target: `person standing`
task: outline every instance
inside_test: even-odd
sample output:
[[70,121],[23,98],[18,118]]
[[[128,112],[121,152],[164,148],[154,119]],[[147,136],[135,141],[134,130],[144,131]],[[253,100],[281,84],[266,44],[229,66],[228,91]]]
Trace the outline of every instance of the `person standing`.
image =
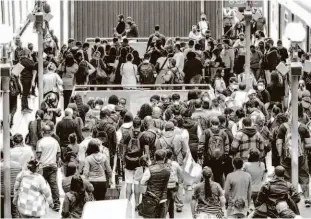
[[9,96],[10,104],[10,127],[14,126],[13,125],[14,120],[14,116],[16,112],[17,108],[17,99],[19,95],[22,95],[22,85],[21,87],[19,76],[14,75],[16,74],[11,74],[10,79],[10,88],[9,86],[10,92],[10,98]]
[[118,16],[118,23],[116,27],[116,30],[117,34],[123,36],[125,32],[126,26],[125,22],[124,21],[124,16],[125,15],[121,14],[119,15]]
[[199,30],[202,35],[204,35],[204,34],[208,29],[209,31],[209,23],[206,18],[206,16],[207,15],[203,14],[201,15],[201,19],[198,23]]
[[[94,195],[95,200],[99,201],[101,200],[105,200],[105,196],[107,190],[107,179],[108,181],[110,186],[112,183],[112,170],[109,164],[109,160],[107,156],[100,152],[100,141],[96,139],[89,141],[88,147],[86,153],[87,157],[85,158],[85,162],[83,172],[83,174],[89,182],[93,185],[94,189],[93,193]],[[106,175],[106,171],[107,172],[108,180]]]
[[251,201],[252,189],[252,183],[251,174],[247,173],[242,170],[244,162],[241,158],[234,158],[233,163],[233,164],[235,171],[229,174],[228,175],[225,184],[225,195],[228,205],[227,213],[228,217],[233,216],[234,216],[234,212],[236,200],[242,198],[245,204],[244,209],[248,209],[250,205]]
[[[166,153],[164,150],[157,150],[155,153],[155,164],[150,166],[145,171],[141,180],[141,184],[143,185],[147,185],[146,195],[147,194],[153,194],[160,200],[158,205],[155,210],[155,215],[151,218],[166,218],[167,210],[166,202],[167,198],[167,188],[170,176],[170,169],[166,163],[165,165],[165,161]],[[144,200],[141,201],[144,202]]]
[[35,158],[34,153],[31,147],[27,145],[24,145],[23,140],[24,140],[22,135],[17,133],[13,137],[13,143],[12,147],[10,151],[11,156],[11,160],[17,162],[21,165],[22,169],[25,170],[27,169],[27,165],[29,161]]
[[[121,65],[120,72],[120,73],[122,77],[121,84],[125,90],[131,89],[135,89],[137,87],[132,85],[135,85],[136,85],[138,80],[137,67],[136,65],[132,63],[133,59],[133,58],[132,54],[128,54],[126,58],[127,62]],[[127,85],[131,85],[132,86],[125,86]]]
[[45,180],[42,175],[38,173],[39,169],[39,162],[36,160],[30,160],[27,165],[28,169],[19,173],[16,179],[14,187],[14,195],[13,204],[16,205],[19,212],[22,218],[40,218],[45,215],[47,211],[46,206],[46,202],[48,202],[49,206],[54,209],[53,201],[51,196],[51,192]]
[[203,175],[204,181],[198,184],[194,188],[194,192],[192,198],[191,205],[191,209],[193,218],[224,218],[224,213],[222,209],[225,205],[226,201],[224,192],[220,185],[212,180],[213,175],[212,170],[208,167],[204,167],[203,171]]
[[28,113],[32,112],[32,109],[29,108],[28,99],[28,95],[29,97],[32,86],[32,83],[35,79],[35,74],[34,76],[33,72],[35,65],[35,63],[30,59],[29,58],[30,52],[28,49],[24,48],[21,52],[20,54],[21,56],[19,62],[24,68],[20,74],[20,79],[22,86],[22,105],[21,109],[23,113]]
[[265,47],[266,51],[263,58],[262,67],[265,72],[266,83],[269,84],[270,84],[272,71],[276,70],[277,65],[279,64],[278,55],[278,51],[276,47],[273,47],[274,43],[274,41],[273,40],[269,38],[265,43]]
[[127,17],[126,22],[128,26],[128,29],[124,31],[126,31],[126,37],[129,38],[135,38],[139,37],[138,28],[137,26],[131,17]]
[[175,47],[175,53],[173,57],[176,61],[176,67],[178,68],[179,72],[183,72],[184,67],[185,59],[183,52],[182,53],[180,44],[176,44]]
[[229,86],[229,81],[231,76],[233,76],[234,58],[235,58],[234,54],[234,50],[230,47],[230,42],[228,39],[224,39],[226,40],[223,40],[224,47],[221,52],[220,55],[221,58],[225,68],[224,69],[224,80],[226,84],[226,86]]
[[38,142],[37,147],[37,158],[40,162],[41,167],[43,172],[43,176],[44,178],[48,183],[51,189],[53,201],[54,207],[53,205],[53,210],[58,212],[60,209],[59,191],[57,177],[58,166],[60,161],[60,156],[61,152],[59,143],[54,139],[56,138],[51,137],[51,133],[52,131],[49,126],[44,126],[43,129],[43,138]]
[[62,152],[62,158],[63,160],[65,153],[66,155],[66,148],[69,144],[69,135],[73,133],[76,133],[78,139],[78,143],[80,143],[83,139],[82,132],[80,128],[79,130],[79,126],[77,123],[73,118],[73,110],[69,108],[68,108],[66,109],[65,110],[65,116],[62,120],[57,123],[56,128],[56,134],[60,139],[60,144]]
[[160,27],[161,26],[157,25],[154,27],[155,31],[155,32],[149,36],[149,39],[147,45],[146,51],[148,51],[149,47],[150,47],[152,42],[153,42],[157,39],[160,39],[162,41],[162,45],[165,45],[166,42],[165,37],[164,35],[160,33]]
[[261,63],[263,55],[262,54],[259,50],[256,49],[254,45],[251,45],[250,47],[251,53],[250,64],[250,68],[255,76],[256,80],[260,80],[259,79],[261,75],[260,63]]
[[[19,173],[22,171],[22,167],[19,162],[18,162],[11,160],[10,161],[10,172],[11,192],[11,202],[13,201],[14,195],[14,184]],[[4,162],[3,157],[4,155],[2,149],[1,152],[1,161],[0,165],[1,173],[1,212],[1,218],[4,218],[4,211],[5,207],[4,198],[4,176]],[[11,204],[11,212],[12,218],[19,218],[20,215],[19,215],[16,204],[12,203]]]

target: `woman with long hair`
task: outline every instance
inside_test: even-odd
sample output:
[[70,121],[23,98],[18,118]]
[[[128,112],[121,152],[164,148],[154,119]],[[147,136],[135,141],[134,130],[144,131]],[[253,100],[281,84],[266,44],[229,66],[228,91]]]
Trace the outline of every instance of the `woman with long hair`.
[[145,120],[143,119],[147,116],[152,116],[153,112],[153,110],[152,106],[149,105],[151,104],[145,103],[147,104],[143,104],[140,109],[138,113],[139,118],[142,120]]
[[[89,143],[86,152],[87,157],[85,159],[84,167],[83,171],[83,175],[91,182],[94,187],[94,198],[99,201],[100,200],[104,200],[105,198],[106,193],[107,189],[107,180],[108,180],[110,185],[112,181],[112,168],[111,170],[109,159],[101,152],[100,151],[100,141],[96,139],[92,139]],[[109,179],[106,178],[106,172],[109,178]]]
[[226,89],[226,85],[224,79],[224,70],[220,69],[217,69],[214,80],[213,85],[214,83],[215,93],[216,97],[217,97],[222,94],[225,89]]
[[120,73],[122,77],[122,79],[121,83],[123,87],[124,90],[135,89],[136,89],[136,86],[125,86],[128,85],[136,85],[138,80],[138,76],[137,65],[133,64],[133,58],[132,54],[128,54],[126,58],[126,63],[123,63],[121,66]]
[[64,108],[66,108],[69,102],[70,97],[72,93],[74,82],[75,84],[75,75],[79,67],[74,58],[73,54],[71,53],[67,53],[66,56],[65,60],[59,67],[59,69],[58,69],[62,76],[63,84],[63,88],[64,104]]
[[42,128],[44,124],[43,120],[44,118],[44,111],[42,110],[37,110],[36,114],[36,118],[34,121],[30,121],[28,127],[28,140],[26,136],[26,143],[31,146],[32,146],[33,149],[36,150],[36,146],[38,141],[43,137],[42,132]]
[[62,210],[62,217],[65,218],[81,218],[82,216],[83,208],[86,202],[90,201],[92,200],[86,190],[84,186],[83,180],[81,176],[73,176],[71,180],[70,189],[70,191],[65,194],[65,197]]
[[118,58],[118,63],[115,73],[115,84],[119,84],[120,86],[122,78],[121,73],[121,65],[125,63],[126,63],[126,59],[128,52],[127,48],[124,47],[120,49],[120,56]]
[[211,180],[213,175],[212,170],[208,167],[204,167],[203,171],[203,175],[204,181],[198,184],[194,188],[194,193],[192,197],[191,207],[193,218],[201,219],[208,218],[224,218],[224,213],[222,209],[225,205],[226,201],[224,194],[224,192],[219,184]]
[[133,58],[133,62],[132,63],[138,66],[142,63],[142,59],[141,59],[137,50],[135,50],[132,52]]
[[283,100],[285,95],[285,88],[283,84],[281,83],[280,76],[277,72],[275,72],[275,71],[271,73],[271,81],[269,85],[268,83],[267,90],[269,91],[270,95],[270,100],[271,104],[275,102],[280,102],[281,104]]
[[38,173],[39,167],[39,161],[35,160],[28,161],[27,170],[21,171],[18,175],[15,182],[14,189],[14,197],[13,202],[17,207],[18,210],[21,215],[21,218],[40,218],[47,213],[46,205],[46,201],[52,209],[54,207],[53,202],[51,191],[42,175]]
[[80,62],[78,69],[75,75],[75,84],[80,85],[86,85],[88,83],[89,79],[89,75],[93,74],[96,70],[90,63],[84,60]]

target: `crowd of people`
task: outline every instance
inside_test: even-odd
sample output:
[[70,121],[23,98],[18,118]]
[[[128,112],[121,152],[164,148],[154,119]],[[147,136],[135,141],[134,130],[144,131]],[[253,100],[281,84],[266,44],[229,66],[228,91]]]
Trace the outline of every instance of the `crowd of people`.
[[[265,37],[262,30],[253,31],[255,42],[250,48],[246,48],[244,32],[240,32],[237,40],[225,35],[217,41],[212,38],[205,15],[198,25],[193,26],[188,43],[181,42],[179,38],[165,38],[157,25],[148,42],[147,50],[142,59],[125,38],[120,42],[118,37],[127,33],[120,24],[116,29],[118,33],[111,44],[96,37],[94,46],[71,39],[57,51],[57,40],[50,30],[48,38],[45,49],[43,84],[44,99],[33,121],[29,123],[27,137],[17,133],[11,139],[12,217],[42,217],[47,211],[46,201],[53,210],[60,211],[63,218],[80,218],[86,202],[109,199],[108,189],[117,189],[125,180],[126,186],[126,198],[130,200],[134,193],[136,211],[145,218],[174,218],[176,212],[182,212],[184,204],[183,190],[192,192],[191,207],[193,218],[243,218],[248,216],[254,218],[295,218],[300,214],[298,204],[302,198],[291,183],[291,133],[292,119],[287,87],[290,78],[276,70],[279,63],[287,61],[291,53],[278,40],[275,48],[273,39]],[[124,89],[134,89],[137,84],[156,84],[168,84],[171,95],[152,95],[148,103],[143,104],[138,112],[130,112],[126,98],[111,95],[106,103],[100,99],[90,100],[86,103],[79,94],[72,95],[73,85],[115,84]],[[299,83],[299,128],[299,180],[303,193],[305,207],[311,207],[309,188],[311,164],[311,137],[310,133],[311,99],[310,72],[304,72]],[[31,111],[28,104],[28,95],[35,95],[38,68],[37,55],[31,44],[23,49],[20,39],[16,38],[13,62],[25,66],[19,75],[11,75],[10,92],[11,125],[16,110],[18,95],[22,96],[22,110],[25,114]],[[182,99],[169,84],[205,84],[208,89],[191,89],[186,99]],[[62,186],[66,196],[61,210],[57,173],[59,166],[63,171]],[[266,156],[270,153],[275,170],[271,180],[266,181],[267,173]],[[244,72],[246,49],[251,49],[251,72]],[[299,56],[302,62],[311,58],[300,49]],[[129,17],[126,22],[138,33],[137,26]],[[64,113],[59,107],[60,94],[64,97]],[[193,172],[189,166],[200,167]],[[195,38],[198,32],[203,38]],[[141,187],[145,187],[145,192],[141,194]],[[125,18],[121,14],[120,23]]]

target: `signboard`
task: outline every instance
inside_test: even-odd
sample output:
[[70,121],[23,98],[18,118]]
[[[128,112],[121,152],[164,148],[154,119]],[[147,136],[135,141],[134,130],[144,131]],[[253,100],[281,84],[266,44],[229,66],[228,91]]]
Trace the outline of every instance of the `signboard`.
[[[223,3],[223,8],[231,7],[235,8],[234,7],[240,8],[241,7],[246,7],[247,1],[248,0],[224,0]],[[263,7],[263,0],[255,0],[251,1],[252,3],[252,7],[254,7],[258,8]]]

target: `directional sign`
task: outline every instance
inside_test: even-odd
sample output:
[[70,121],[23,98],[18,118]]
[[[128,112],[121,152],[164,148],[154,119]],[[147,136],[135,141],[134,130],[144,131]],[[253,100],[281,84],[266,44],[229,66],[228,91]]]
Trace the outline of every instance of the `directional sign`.
[[[246,7],[248,0],[224,0],[223,2],[223,6],[224,8],[231,7],[239,7],[237,8],[242,7]],[[263,7],[263,0],[253,0],[252,2],[251,0],[252,7]]]

